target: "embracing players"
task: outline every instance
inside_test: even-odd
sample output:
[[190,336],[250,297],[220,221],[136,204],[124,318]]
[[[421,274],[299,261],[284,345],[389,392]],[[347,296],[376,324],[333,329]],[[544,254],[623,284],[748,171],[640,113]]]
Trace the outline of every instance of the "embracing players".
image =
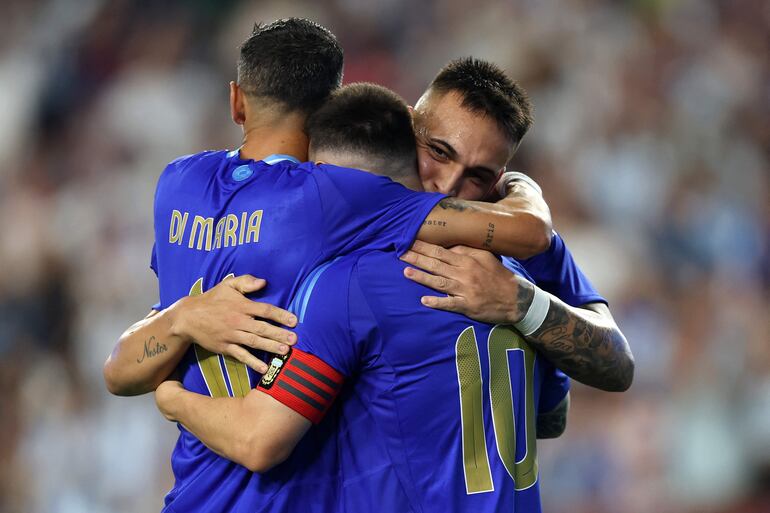
[[[439,511],[540,511],[536,437],[558,436],[566,421],[566,408],[553,412],[568,399],[568,379],[549,362],[537,354],[512,327],[474,322],[462,315],[425,308],[419,298],[430,290],[402,278],[406,266],[393,251],[359,251],[319,266],[302,284],[289,307],[298,317],[298,341],[289,354],[275,358],[258,386],[243,398],[210,396],[185,390],[180,382],[164,382],[155,397],[166,418],[180,423],[215,452],[258,473],[229,504],[239,511]],[[310,159],[364,168],[410,186],[415,183],[416,146],[407,105],[394,94],[378,85],[356,84],[340,89],[309,119]],[[168,503],[176,510],[218,510],[225,502],[208,494],[212,477],[207,472]],[[535,310],[514,321],[517,328],[526,332],[540,322]]]
[[[284,307],[316,265],[338,254],[360,248],[405,250],[428,212],[439,199],[405,193],[386,180],[367,180],[341,169],[295,165],[285,154],[304,160],[307,142],[301,130],[306,113],[312,111],[339,82],[339,73],[323,73],[334,67],[336,41],[311,24],[295,21],[267,26],[243,47],[238,86],[232,89],[233,118],[247,127],[246,141],[239,152],[213,152],[173,162],[160,180],[156,202],[157,269],[161,283],[161,314],[153,316],[128,331],[106,365],[105,374],[111,390],[122,393],[139,393],[151,390],[181,362],[186,387],[216,396],[245,396],[256,381],[237,361],[242,361],[261,371],[264,365],[237,344],[256,346],[282,354],[294,340],[285,332],[251,317],[259,316],[289,325],[295,321],[284,311],[268,306],[268,301]],[[628,387],[630,354],[614,324],[570,308],[551,297],[545,321],[573,328],[567,334],[575,349],[566,351],[559,365],[578,378],[605,380],[594,384],[617,389]],[[235,470],[225,464],[208,466],[214,459],[183,430],[175,454],[178,482],[169,499],[174,499],[205,466],[210,477],[230,478],[231,484],[220,486],[211,493],[223,497],[252,478],[244,475],[232,480]],[[513,183],[508,208],[521,222],[519,257],[542,247],[542,201],[529,185]],[[436,98],[457,100],[456,113],[491,122],[500,137],[487,141],[506,150],[488,161],[493,172],[504,166],[527,127],[512,136],[500,127],[495,117],[483,115],[484,104],[464,106],[462,96],[446,90]],[[518,293],[497,302],[504,307],[494,312],[510,320],[523,317],[539,290],[517,279],[499,283]],[[268,277],[271,285],[256,304],[242,298],[235,291],[250,292],[265,285],[243,277],[215,286],[225,275],[248,272]],[[472,155],[444,153],[428,146],[440,142],[436,136],[428,140],[421,131],[421,166],[424,170],[424,151],[435,152],[429,157],[448,164]],[[529,336],[544,354],[559,356],[565,341],[535,333]],[[290,81],[286,69],[313,78],[313,84],[327,93],[313,92],[308,81]],[[210,292],[191,300],[175,301],[185,295],[212,288]],[[446,278],[447,292],[457,292],[457,280]],[[611,361],[625,363],[622,374],[606,365]],[[601,351],[591,351],[592,336],[604,343]],[[478,245],[501,234],[484,231]],[[296,46],[281,45],[279,39],[290,35]],[[455,257],[438,251],[435,255],[448,263]],[[270,208],[250,208],[263,200],[272,202]],[[178,461],[194,461],[196,465],[180,470]],[[564,276],[564,267],[557,267],[556,278]],[[280,75],[269,76],[270,70],[280,70]],[[225,353],[237,359],[220,357],[216,353]],[[445,228],[440,217],[434,226]],[[286,55],[291,49],[303,55]],[[493,91],[501,87],[487,83]],[[191,346],[193,338],[202,345]],[[418,129],[421,111],[418,103]]]

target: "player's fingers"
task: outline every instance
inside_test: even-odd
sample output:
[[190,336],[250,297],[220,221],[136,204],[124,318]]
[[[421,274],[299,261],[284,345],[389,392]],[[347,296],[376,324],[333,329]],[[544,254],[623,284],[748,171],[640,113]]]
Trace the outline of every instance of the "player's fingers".
[[277,342],[291,345],[296,342],[296,335],[292,332],[272,325],[266,322],[247,317],[236,329],[260,336],[260,337],[273,340]]
[[445,292],[452,292],[456,283],[452,280],[443,276],[438,276],[430,274],[415,268],[408,267],[404,269],[404,275],[409,279],[438,291]]
[[449,265],[435,258],[412,251],[408,251],[402,258],[404,261],[429,272],[436,275],[446,276],[450,277],[451,273],[451,269]]
[[268,366],[244,348],[236,345],[231,345],[226,349],[226,354],[251,368],[258,373],[263,374],[268,370]]
[[254,317],[258,317],[263,319],[270,320],[289,327],[294,327],[297,323],[297,319],[295,315],[288,311],[274,306],[267,303],[249,301],[249,305],[247,305],[248,314]]
[[484,250],[480,250],[475,248],[471,248],[466,246],[455,246],[447,250],[450,252],[465,258],[472,258],[478,260],[482,258],[489,257],[496,258],[489,252]]
[[266,286],[266,280],[257,278],[251,275],[247,274],[226,279],[221,283],[228,285],[242,294],[248,294],[259,290]]
[[443,247],[417,240],[414,243],[411,249],[418,254],[437,259],[443,262],[454,265],[457,260],[457,254],[451,252]]
[[270,353],[281,354],[286,354],[290,346],[283,342],[253,334],[245,331],[237,330],[232,336],[232,341],[236,343],[231,345],[241,344],[239,345],[259,350],[263,350]]
[[456,312],[463,312],[462,308],[463,304],[462,299],[454,296],[441,297],[429,296],[423,296],[421,299],[421,303],[425,306],[435,309],[438,309]]

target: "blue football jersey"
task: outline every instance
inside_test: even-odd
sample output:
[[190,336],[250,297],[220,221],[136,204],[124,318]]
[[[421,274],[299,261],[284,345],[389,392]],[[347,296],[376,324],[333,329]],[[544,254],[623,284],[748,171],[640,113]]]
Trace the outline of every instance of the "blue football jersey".
[[[404,264],[391,252],[374,252],[345,256],[318,269],[302,286],[293,305],[300,319],[297,344],[292,353],[259,388],[315,422],[333,394],[340,393],[334,406],[279,468],[286,484],[270,497],[270,512],[310,511],[318,500],[325,504],[328,511],[469,512],[491,511],[540,512],[540,504],[535,425],[537,413],[550,411],[562,401],[570,387],[566,376],[537,354],[512,328],[475,322],[461,315],[422,307],[420,297],[434,292],[403,277]],[[308,486],[311,476],[329,478],[315,489]],[[303,491],[295,491],[294,477]]]
[[[181,158],[168,165],[159,179],[154,204],[155,241],[151,265],[159,277],[160,301],[156,308],[166,308],[184,296],[203,293],[230,275],[250,274],[267,279],[268,286],[253,298],[286,308],[303,280],[320,264],[340,255],[363,249],[384,249],[402,252],[410,247],[425,217],[443,195],[411,191],[387,178],[352,169],[282,159],[274,162],[242,160],[238,152],[212,151]],[[176,483],[165,499],[168,511],[223,511],[235,509],[243,495],[257,491],[259,484],[248,484],[259,477],[240,466],[216,455],[180,426],[180,436],[171,459]],[[214,397],[243,396],[256,385],[259,376],[244,365],[193,345],[178,366],[185,389]]]
[[528,259],[519,260],[509,257],[503,257],[503,264],[510,270],[523,276],[544,290],[554,295],[569,305],[576,307],[589,303],[598,302],[607,303],[606,299],[599,294],[585,274],[581,271],[560,235],[554,231],[550,248],[546,251]]

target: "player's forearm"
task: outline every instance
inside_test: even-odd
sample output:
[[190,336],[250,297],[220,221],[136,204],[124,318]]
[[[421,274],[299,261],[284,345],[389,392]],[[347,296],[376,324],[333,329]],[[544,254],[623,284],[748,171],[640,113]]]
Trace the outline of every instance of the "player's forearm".
[[551,241],[551,230],[550,215],[543,217],[542,213],[531,211],[523,205],[529,200],[508,198],[498,203],[489,203],[469,201],[453,198],[445,198],[430,212],[417,236],[418,240],[448,247],[463,245],[519,258],[527,258],[547,250]]
[[550,296],[550,307],[543,323],[534,333],[525,337],[527,341],[567,375],[583,384],[607,391],[626,391],[633,381],[634,361],[630,348],[624,336],[612,319],[608,311],[602,313],[586,309],[569,306],[554,296]]
[[244,418],[244,398],[215,398],[180,389],[175,395],[173,400],[166,401],[161,410],[168,419],[180,423],[214,452],[237,463],[242,464],[241,457],[244,453],[239,449],[248,443],[244,434],[244,427],[248,425]]
[[168,309],[148,317],[134,324],[121,335],[113,351],[104,364],[104,378],[108,390],[115,395],[128,396],[144,394],[152,391],[173,372],[189,346],[190,341],[178,333],[175,326],[176,304]]

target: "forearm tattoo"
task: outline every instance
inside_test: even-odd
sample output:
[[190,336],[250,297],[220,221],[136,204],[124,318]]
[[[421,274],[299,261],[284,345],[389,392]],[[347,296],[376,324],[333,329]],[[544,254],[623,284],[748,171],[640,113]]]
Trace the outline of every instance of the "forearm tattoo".
[[633,361],[626,340],[617,328],[612,327],[598,326],[575,312],[565,305],[552,300],[549,311],[541,327],[527,339],[555,365],[572,378],[587,385],[609,391],[622,391],[628,388],[633,377]]
[[136,359],[137,363],[141,363],[147,358],[152,358],[158,355],[167,351],[167,346],[157,341],[156,342],[156,337],[152,336],[144,342],[144,348],[141,357]]
[[442,199],[438,204],[442,209],[447,210],[449,209],[463,212],[467,210],[474,211],[480,210],[475,206],[468,202],[457,198],[447,197]]
[[484,248],[491,250],[492,244],[493,243],[495,226],[493,223],[488,223],[486,238],[483,244]]

